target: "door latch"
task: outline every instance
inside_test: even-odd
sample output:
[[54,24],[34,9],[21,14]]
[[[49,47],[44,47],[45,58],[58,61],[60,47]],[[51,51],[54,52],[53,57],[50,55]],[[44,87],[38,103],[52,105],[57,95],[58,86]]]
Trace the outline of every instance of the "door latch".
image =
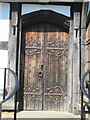
[[43,73],[41,72],[39,72],[38,75],[38,77],[42,78],[43,77]]

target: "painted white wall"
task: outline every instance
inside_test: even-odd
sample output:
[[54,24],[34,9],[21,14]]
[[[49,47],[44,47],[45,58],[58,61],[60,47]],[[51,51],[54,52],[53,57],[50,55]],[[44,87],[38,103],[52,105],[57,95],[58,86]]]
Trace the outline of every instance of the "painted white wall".
[[[9,11],[10,7],[9,9],[9,4],[5,3],[0,3],[0,42],[8,41],[9,35]],[[8,67],[8,50],[0,50],[0,68],[6,68]],[[0,70],[0,94],[2,94],[4,79],[4,71],[1,69]]]
[[[6,50],[0,50],[0,68],[7,68],[8,62],[8,51]],[[0,69],[0,90],[2,94],[3,85],[4,81],[4,70],[2,69]]]
[[0,41],[8,41],[9,33],[9,20],[2,20],[1,18],[0,23]]

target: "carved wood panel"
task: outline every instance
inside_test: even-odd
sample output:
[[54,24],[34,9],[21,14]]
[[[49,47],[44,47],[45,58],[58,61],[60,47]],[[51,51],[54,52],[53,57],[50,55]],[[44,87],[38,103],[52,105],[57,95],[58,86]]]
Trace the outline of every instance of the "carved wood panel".
[[61,28],[55,25],[46,23],[42,24],[35,25],[29,26],[29,27],[25,33],[25,60],[24,79],[24,107],[25,109],[34,110],[62,110],[66,102],[67,90],[67,66],[68,46],[68,34]]

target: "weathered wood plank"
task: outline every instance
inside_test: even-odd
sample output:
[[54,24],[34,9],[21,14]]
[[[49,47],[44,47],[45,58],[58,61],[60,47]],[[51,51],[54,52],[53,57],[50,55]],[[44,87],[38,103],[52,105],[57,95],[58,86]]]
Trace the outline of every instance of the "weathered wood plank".
[[81,79],[86,70],[86,19],[85,18],[87,17],[87,13],[86,4],[88,3],[83,3],[82,10],[81,24]]
[[[20,13],[21,9],[20,8],[20,4],[16,3],[11,3],[10,6],[10,15],[9,30],[9,34],[8,49],[8,67],[11,69],[16,73],[17,73],[18,63],[18,48],[19,42],[18,44],[19,40],[19,19],[21,11]],[[7,106],[6,104],[7,104],[6,102],[3,106],[4,110],[5,108],[6,107],[6,110],[7,109],[11,109],[9,108],[14,109],[13,103],[12,105],[11,102],[14,103],[14,98],[12,98],[10,104],[9,104],[8,105],[8,108],[6,106]],[[12,80],[13,78],[11,76],[7,76],[9,77],[8,81],[8,85],[6,86],[10,87],[10,84],[11,82],[9,82],[14,80]],[[12,82],[12,85],[13,87],[14,83]],[[9,102],[8,100],[8,104]]]
[[69,39],[68,43],[69,41],[68,46],[69,50],[68,51],[68,72],[67,76],[68,74],[67,85],[67,94],[68,92],[67,97],[68,95],[67,100],[67,108],[70,113],[72,110],[72,100],[73,96],[72,96],[73,82],[73,26],[72,13],[71,15],[70,26],[69,33],[69,37],[68,41]]
[[75,8],[74,7],[73,18],[73,101],[72,99],[73,105],[73,113],[76,114],[78,113],[77,103],[78,105],[80,102],[80,75],[79,77],[80,69],[80,45],[79,38],[79,34],[80,30],[79,32],[80,22],[80,11],[78,10],[79,11],[75,11],[76,6],[74,6]]

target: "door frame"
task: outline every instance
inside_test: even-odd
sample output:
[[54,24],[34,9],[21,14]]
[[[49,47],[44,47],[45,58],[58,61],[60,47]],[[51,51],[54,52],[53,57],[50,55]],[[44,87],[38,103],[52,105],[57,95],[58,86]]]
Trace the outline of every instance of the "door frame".
[[[18,106],[19,110],[23,110],[24,107],[23,106],[24,100],[23,99],[24,83],[24,69],[21,68],[24,68],[24,60],[25,61],[23,57],[25,56],[25,51],[21,48],[24,48],[23,44],[24,44],[23,38],[22,40],[24,30],[28,28],[28,26],[29,26],[33,24],[44,22],[51,23],[59,26],[63,28],[62,29],[66,32],[69,33],[69,29],[70,21],[69,23],[70,18],[63,15],[50,10],[38,10],[40,11],[33,12],[28,14],[22,15],[21,20],[21,31],[22,31],[21,35],[20,50],[20,64],[19,68],[20,66],[20,69],[19,73],[20,71],[19,78],[20,78],[19,87],[22,91],[19,92],[19,104]],[[23,63],[21,63],[21,59],[23,59],[23,61],[22,61]],[[23,52],[23,56],[22,54]]]

